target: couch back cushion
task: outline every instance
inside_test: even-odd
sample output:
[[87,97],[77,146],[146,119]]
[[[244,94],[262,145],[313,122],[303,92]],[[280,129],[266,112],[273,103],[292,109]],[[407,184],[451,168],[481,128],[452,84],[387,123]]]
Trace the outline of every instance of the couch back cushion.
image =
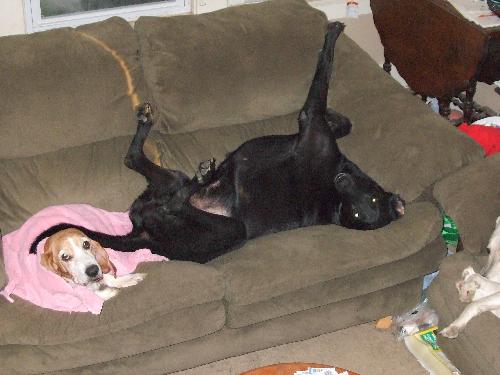
[[134,133],[135,128],[134,113],[128,93],[127,81],[119,62],[112,56],[113,51],[128,67],[131,77],[139,92],[139,96],[143,96],[143,84],[142,73],[137,56],[137,43],[132,27],[121,18],[113,18],[102,22],[73,29],[67,28],[26,35],[11,36],[0,38],[0,64],[2,71],[0,75],[0,136],[1,142],[0,159],[29,156],[101,140],[121,135]]
[[132,202],[147,186],[144,177],[126,167],[123,162],[123,158],[131,141],[132,136],[123,136],[90,144],[71,147],[37,156],[4,160],[0,160],[0,227],[4,235],[18,228],[31,216],[47,206],[71,203],[85,203],[110,211],[126,211],[130,206]]
[[343,33],[336,44],[333,75],[329,90],[329,106],[349,117],[353,124],[352,133],[338,141],[341,151],[387,190],[400,194],[407,202],[416,199],[430,186],[445,176],[474,161],[482,159],[482,151],[476,142],[455,129],[449,122],[435,113],[419,98],[413,95],[383,70],[351,39]]
[[142,17],[135,24],[145,76],[152,98],[158,107],[163,130],[170,132],[184,132],[198,129],[251,122],[296,111],[302,107],[314,72],[318,52],[321,48],[327,21],[323,13],[312,8],[303,0],[274,0],[258,4],[253,4],[225,9],[217,12],[194,16],[190,15],[166,18],[154,17]]
[[[349,117],[354,122],[351,134],[338,140],[341,150],[364,171],[387,190],[400,194],[408,202],[418,199],[433,184],[449,174],[476,160],[482,160],[482,150],[473,140],[457,130],[387,74],[357,45],[343,33],[336,44],[333,74],[329,95],[330,106]],[[258,121],[209,129],[203,129],[181,134],[159,134],[158,146],[161,150],[163,166],[184,171],[191,175],[195,172],[200,161],[214,157],[220,162],[244,142],[259,136],[297,133],[297,112]]]
[[495,228],[497,219],[500,215],[500,152],[494,155],[479,161],[460,170],[437,183],[433,191],[434,196],[440,203],[445,211],[456,223],[464,248],[472,254],[486,254],[486,249],[489,240]]

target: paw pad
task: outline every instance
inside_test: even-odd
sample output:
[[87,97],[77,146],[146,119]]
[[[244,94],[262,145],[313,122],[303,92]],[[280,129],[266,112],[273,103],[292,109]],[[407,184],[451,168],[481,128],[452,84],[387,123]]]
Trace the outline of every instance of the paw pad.
[[146,102],[142,104],[142,105],[138,107],[137,111],[137,115],[138,121],[142,122],[143,123],[152,122],[153,111],[152,106],[149,102]]
[[198,171],[196,173],[196,179],[197,177],[198,182],[202,184],[207,182],[211,177],[213,173],[215,170],[215,158],[211,158],[211,159],[201,162],[198,167]]

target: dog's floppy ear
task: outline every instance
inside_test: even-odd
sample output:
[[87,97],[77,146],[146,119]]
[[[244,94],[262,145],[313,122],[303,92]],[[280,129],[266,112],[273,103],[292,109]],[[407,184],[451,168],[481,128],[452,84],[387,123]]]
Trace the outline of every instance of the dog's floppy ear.
[[111,262],[107,253],[98,242],[94,241],[92,241],[92,249],[95,255],[97,261],[102,270],[103,274],[110,273],[114,275],[112,276],[116,276],[116,269],[115,265]]
[[336,188],[339,192],[342,192],[349,188],[353,185],[353,179],[351,175],[347,173],[341,172],[336,175],[334,179],[334,183]]
[[44,267],[56,274],[64,278],[72,279],[72,275],[64,268],[57,257],[57,249],[53,248],[54,244],[50,237],[44,245],[44,251],[41,257],[40,263]]

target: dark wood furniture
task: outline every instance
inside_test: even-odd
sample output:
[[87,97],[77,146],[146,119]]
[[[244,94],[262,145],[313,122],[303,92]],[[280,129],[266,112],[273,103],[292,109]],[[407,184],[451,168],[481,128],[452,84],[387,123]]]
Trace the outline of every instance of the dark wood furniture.
[[[304,371],[310,368],[330,368],[335,366],[321,364],[307,363],[282,363],[259,368],[242,373],[241,375],[293,375],[297,371]],[[342,368],[335,367],[337,372],[340,373],[347,371],[349,375],[359,375],[359,374],[346,370],[340,369]]]
[[473,99],[478,81],[490,84],[500,79],[500,27],[492,28],[482,28],[466,19],[445,0],[370,0],[375,25],[379,33],[384,49],[385,60],[384,69],[389,72],[392,64],[396,66],[400,74],[406,81],[411,89],[423,97],[432,96],[438,98],[441,116],[449,116],[451,98],[465,91],[464,110],[464,118],[468,122],[472,119]]

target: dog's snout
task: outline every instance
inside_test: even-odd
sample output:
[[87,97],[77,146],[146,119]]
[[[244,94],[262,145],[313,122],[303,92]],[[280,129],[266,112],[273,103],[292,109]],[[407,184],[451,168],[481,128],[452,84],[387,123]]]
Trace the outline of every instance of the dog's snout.
[[99,271],[99,267],[96,265],[92,265],[88,267],[87,267],[85,271],[86,275],[90,277],[94,277],[98,275]]

